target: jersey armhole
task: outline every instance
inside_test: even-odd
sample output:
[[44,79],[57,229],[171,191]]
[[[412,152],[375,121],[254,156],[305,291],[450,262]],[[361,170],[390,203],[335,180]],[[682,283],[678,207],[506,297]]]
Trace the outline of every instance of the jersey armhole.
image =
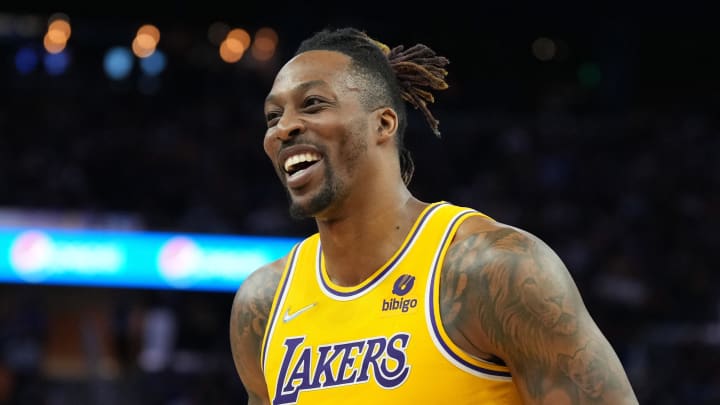
[[260,354],[261,366],[264,373],[267,349],[267,345],[269,344],[276,320],[278,320],[279,308],[282,308],[282,302],[286,294],[287,287],[292,276],[299,250],[304,242],[303,240],[294,245],[290,252],[277,288],[274,294],[269,314],[268,315],[268,321],[265,328]]
[[479,377],[495,380],[509,380],[511,377],[508,366],[484,360],[470,355],[451,340],[441,320],[440,303],[440,276],[447,252],[452,241],[462,223],[469,218],[474,217],[493,219],[482,213],[472,209],[465,209],[459,211],[452,219],[447,226],[432,265],[431,270],[428,302],[429,302],[427,317],[428,327],[434,343],[441,354],[457,367]]

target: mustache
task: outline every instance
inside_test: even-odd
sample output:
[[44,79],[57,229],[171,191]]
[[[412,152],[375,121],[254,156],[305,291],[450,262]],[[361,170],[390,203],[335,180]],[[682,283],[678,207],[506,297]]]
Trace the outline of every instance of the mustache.
[[280,148],[279,151],[281,151],[290,147],[301,145],[310,145],[315,147],[321,150],[323,150],[322,146],[316,143],[306,140],[298,138],[300,137],[295,137],[283,142],[282,143]]

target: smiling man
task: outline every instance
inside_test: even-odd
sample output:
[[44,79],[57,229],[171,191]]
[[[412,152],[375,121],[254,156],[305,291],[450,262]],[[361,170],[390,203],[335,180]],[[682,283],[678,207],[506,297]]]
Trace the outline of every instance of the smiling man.
[[230,339],[236,368],[249,396],[249,404],[634,404],[638,403],[618,357],[589,314],[570,275],[560,258],[542,241],[526,231],[499,222],[474,209],[442,201],[426,202],[416,199],[407,188],[414,166],[402,142],[407,122],[405,103],[421,111],[433,132],[439,136],[438,122],[427,107],[434,102],[433,91],[446,89],[446,60],[424,45],[389,48],[354,28],[321,31],[303,42],[296,53],[278,73],[264,105],[267,127],[263,145],[288,195],[292,217],[314,217],[319,231],[296,245],[288,255],[255,271],[237,290],[231,314]]

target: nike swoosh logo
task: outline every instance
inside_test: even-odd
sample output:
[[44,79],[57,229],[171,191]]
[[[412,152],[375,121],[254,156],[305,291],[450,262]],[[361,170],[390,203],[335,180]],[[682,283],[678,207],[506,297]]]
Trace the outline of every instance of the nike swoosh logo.
[[291,314],[290,309],[289,307],[287,311],[284,315],[283,318],[283,322],[288,322],[295,318],[299,315],[313,308],[317,303],[312,303],[292,313]]

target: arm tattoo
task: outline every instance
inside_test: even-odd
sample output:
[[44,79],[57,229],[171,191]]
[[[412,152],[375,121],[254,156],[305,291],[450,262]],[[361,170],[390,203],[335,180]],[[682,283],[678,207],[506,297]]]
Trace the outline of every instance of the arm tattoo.
[[256,274],[241,293],[244,295],[243,303],[236,314],[236,324],[237,328],[234,332],[241,336],[248,338],[245,342],[252,342],[252,347],[243,349],[252,351],[258,355],[258,361],[263,339],[268,320],[273,298],[281,277],[281,271],[269,270]]
[[603,403],[633,396],[621,365],[612,348],[599,331],[585,310],[582,300],[570,275],[561,261],[550,248],[537,238],[514,229],[501,228],[490,232],[476,234],[451,246],[447,254],[441,277],[441,305],[444,323],[449,329],[463,333],[481,330],[495,348],[506,356],[519,376],[529,396],[538,402],[549,401],[561,404]]

